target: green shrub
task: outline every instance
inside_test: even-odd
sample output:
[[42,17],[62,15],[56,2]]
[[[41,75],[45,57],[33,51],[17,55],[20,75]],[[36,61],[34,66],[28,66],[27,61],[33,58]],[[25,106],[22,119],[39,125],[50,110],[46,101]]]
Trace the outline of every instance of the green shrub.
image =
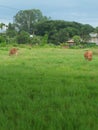
[[25,44],[30,42],[30,37],[29,33],[25,32],[26,31],[22,31],[18,34],[17,38],[17,42],[20,44]]
[[34,45],[40,45],[41,43],[41,38],[43,37],[39,36],[35,36],[34,34],[34,36],[30,38],[30,43]]
[[0,45],[0,47],[6,47],[7,44],[4,42],[3,41]]
[[96,43],[86,42],[82,42],[81,45],[85,48],[92,47],[96,47]]
[[48,44],[48,35],[46,34],[42,37],[41,44],[39,45],[43,46],[47,44]]
[[70,46],[71,49],[79,49],[81,47],[79,45],[75,46],[77,45]]
[[86,44],[90,47],[92,47],[96,46],[96,43],[88,43]]
[[4,42],[2,43],[6,42],[6,40],[5,36],[0,36],[0,43],[1,43]]

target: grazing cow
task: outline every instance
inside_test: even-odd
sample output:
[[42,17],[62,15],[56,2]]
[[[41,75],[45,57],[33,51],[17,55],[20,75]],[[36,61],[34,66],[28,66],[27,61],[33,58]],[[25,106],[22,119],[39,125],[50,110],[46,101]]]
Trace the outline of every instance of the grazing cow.
[[18,49],[16,48],[12,48],[9,52],[10,57],[12,55],[17,55],[18,53]]
[[92,55],[93,55],[92,51],[86,51],[84,54],[85,59],[89,61],[93,60],[92,59]]

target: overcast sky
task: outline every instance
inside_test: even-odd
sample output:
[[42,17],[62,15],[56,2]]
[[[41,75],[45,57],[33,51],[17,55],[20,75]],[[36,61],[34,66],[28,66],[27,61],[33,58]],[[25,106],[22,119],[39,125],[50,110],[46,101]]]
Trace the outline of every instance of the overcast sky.
[[11,22],[13,18],[19,10],[32,9],[39,9],[43,14],[43,15],[48,17],[49,16],[52,18],[50,19],[56,20],[54,19],[61,20],[70,21],[74,21],[85,24],[89,24],[95,27],[98,26],[98,0],[65,0],[15,0],[0,0],[0,22]]

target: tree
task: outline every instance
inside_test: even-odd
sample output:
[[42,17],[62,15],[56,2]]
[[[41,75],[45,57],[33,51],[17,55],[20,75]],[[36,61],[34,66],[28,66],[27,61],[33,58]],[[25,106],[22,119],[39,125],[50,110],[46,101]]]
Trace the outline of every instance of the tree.
[[11,23],[8,24],[8,29],[6,31],[7,36],[9,36],[11,38],[15,37],[17,34],[17,30],[15,29],[15,25]]
[[17,42],[20,44],[24,44],[29,43],[30,39],[30,37],[29,33],[25,32],[26,31],[21,31],[17,36]]
[[29,33],[33,33],[35,28],[35,24],[42,21],[48,20],[49,19],[45,16],[43,16],[41,11],[37,9],[32,9],[30,10],[22,10],[17,13],[14,17],[14,22],[16,26],[17,26],[19,30],[23,30],[29,32]]
[[46,34],[48,34],[48,42],[50,43],[59,44],[63,42],[66,42],[69,38],[70,40],[73,36],[77,35],[81,37],[83,39],[81,40],[87,41],[89,39],[89,35],[92,31],[93,33],[94,28],[91,25],[87,24],[83,25],[85,24],[81,24],[76,22],[71,22],[60,20],[48,20],[50,21],[46,21],[36,24],[36,33],[34,34],[38,35],[43,36]]
[[66,30],[68,34],[69,38],[71,38],[75,35],[79,35],[79,29],[78,29],[74,27],[67,27]]
[[46,45],[48,42],[48,35],[46,34],[42,37],[41,46],[42,46]]
[[57,30],[53,35],[52,34],[50,38],[52,39],[49,41],[55,44],[58,45],[65,42],[69,39],[69,33],[68,33],[66,28],[62,29],[61,28],[58,32]]
[[80,36],[76,35],[72,37],[74,38],[73,39],[77,46],[78,45],[79,45],[81,40]]
[[30,38],[30,44],[36,45],[40,45],[41,43],[41,41],[42,37],[40,36],[33,35],[35,36],[31,37]]
[[6,26],[4,23],[0,23],[0,28],[3,29],[3,27],[7,27]]
[[82,26],[80,30],[80,34],[83,41],[88,41],[89,37],[90,39],[89,34],[94,31],[94,29],[91,25],[87,24],[86,24]]
[[6,41],[5,36],[4,35],[0,35],[0,43],[5,43]]
[[94,31],[96,33],[98,33],[98,26],[97,26]]

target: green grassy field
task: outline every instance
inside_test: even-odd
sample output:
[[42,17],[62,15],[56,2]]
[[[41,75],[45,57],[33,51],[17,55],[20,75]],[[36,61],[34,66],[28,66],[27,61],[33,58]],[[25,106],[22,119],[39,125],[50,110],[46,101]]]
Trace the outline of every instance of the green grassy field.
[[9,56],[8,48],[1,48],[0,51],[0,130],[97,130],[98,128],[98,49],[93,49],[94,54],[93,56],[93,60],[89,62],[84,59],[83,55],[86,50],[80,49],[71,49],[49,48],[31,48],[33,49],[25,48],[19,48],[19,56]]

